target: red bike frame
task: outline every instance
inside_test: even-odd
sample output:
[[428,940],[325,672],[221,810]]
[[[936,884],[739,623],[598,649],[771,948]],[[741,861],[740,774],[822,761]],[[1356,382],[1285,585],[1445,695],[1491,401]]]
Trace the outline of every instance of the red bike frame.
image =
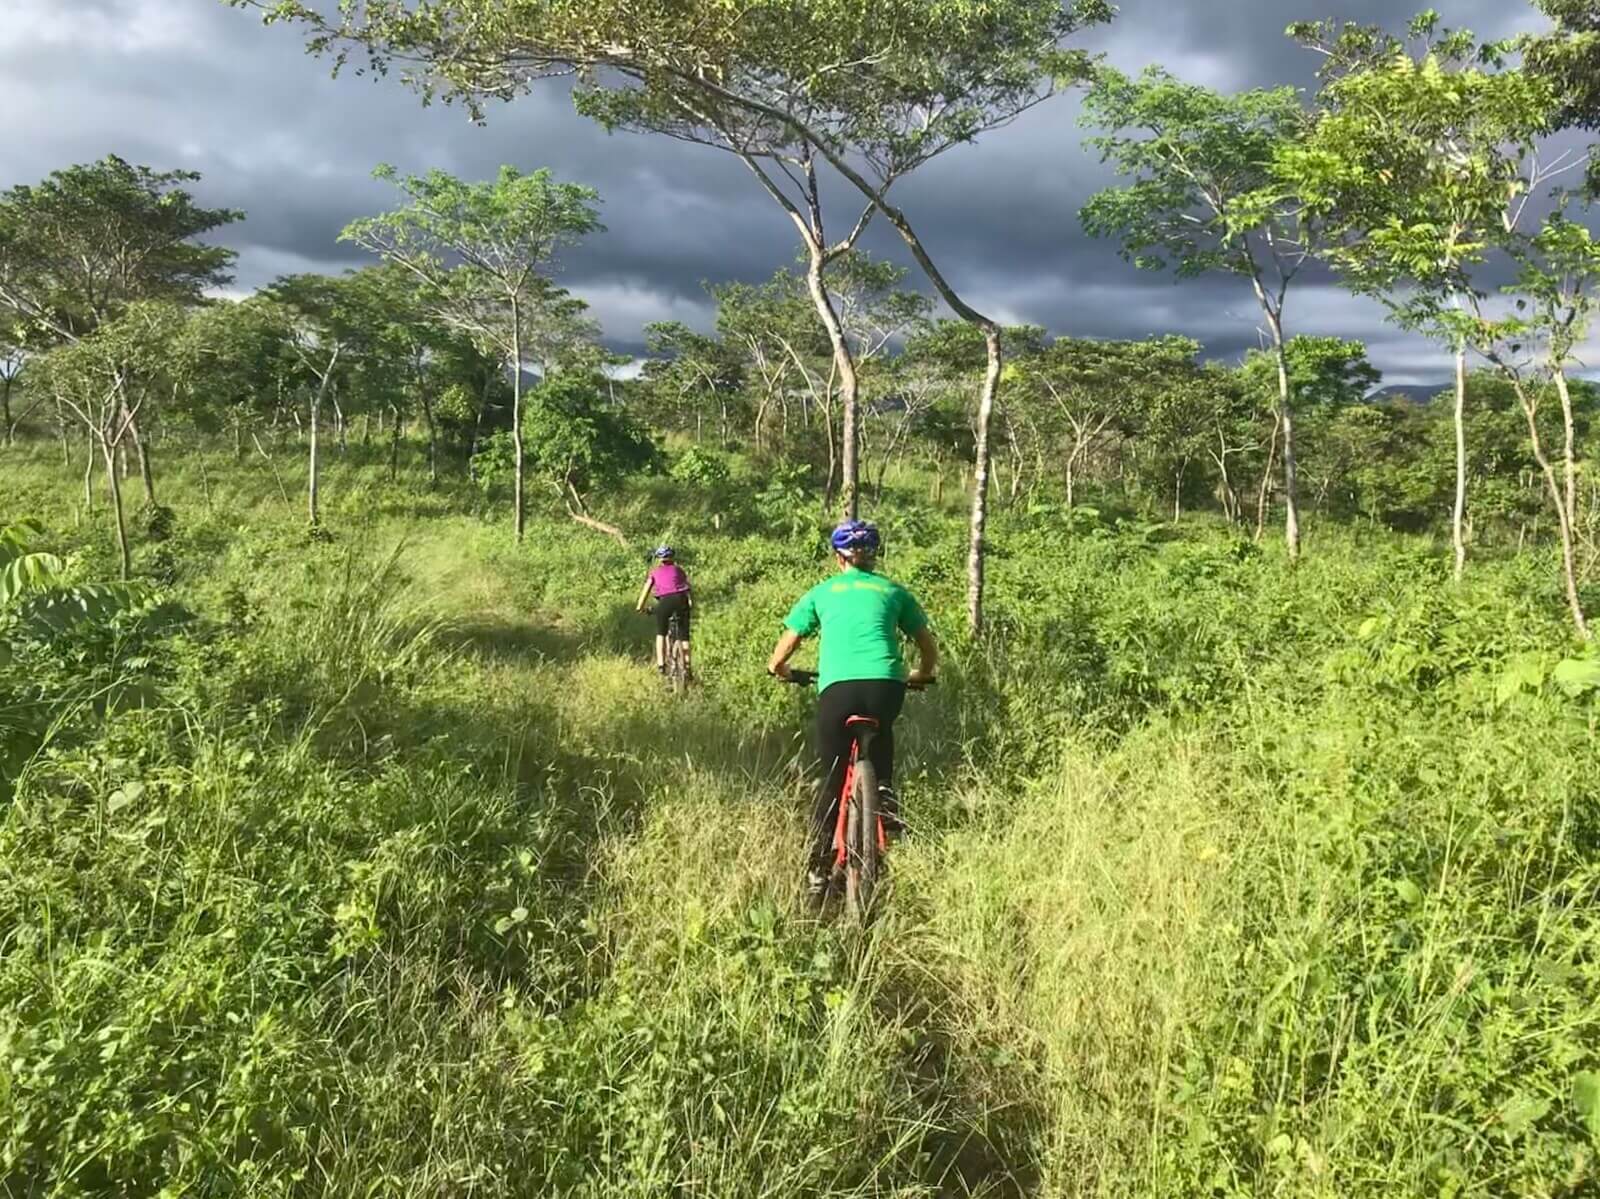
[[[852,737],[851,753],[838,799],[838,811],[834,841],[836,868],[843,868],[847,859],[847,824],[848,810],[853,794],[861,745],[860,737]],[[881,811],[874,811],[879,854],[887,850],[887,838]],[[879,728],[877,719],[861,716],[852,716],[847,721],[847,727],[875,729]]]

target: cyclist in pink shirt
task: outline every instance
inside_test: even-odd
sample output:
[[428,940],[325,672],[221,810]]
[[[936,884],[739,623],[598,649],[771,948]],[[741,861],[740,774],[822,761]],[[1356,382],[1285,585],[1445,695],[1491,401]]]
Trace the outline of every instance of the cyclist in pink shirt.
[[637,604],[637,611],[645,612],[652,596],[655,600],[655,614],[657,630],[655,658],[658,671],[665,674],[668,634],[675,617],[679,623],[681,639],[684,644],[684,659],[686,670],[689,664],[690,617],[693,606],[691,586],[687,574],[675,561],[675,551],[670,545],[662,545],[655,550],[653,556],[657,564],[649,573]]

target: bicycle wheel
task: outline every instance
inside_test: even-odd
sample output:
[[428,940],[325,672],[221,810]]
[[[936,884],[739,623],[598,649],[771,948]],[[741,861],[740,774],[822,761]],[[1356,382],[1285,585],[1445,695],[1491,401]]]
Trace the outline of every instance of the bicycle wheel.
[[674,633],[669,637],[668,648],[669,671],[673,692],[680,697],[684,695],[687,688],[686,647],[684,642]]
[[871,761],[864,756],[855,765],[853,795],[849,797],[850,811],[847,823],[847,858],[846,895],[847,905],[856,919],[865,924],[869,917],[877,880],[879,859],[877,798],[878,788],[876,773]]

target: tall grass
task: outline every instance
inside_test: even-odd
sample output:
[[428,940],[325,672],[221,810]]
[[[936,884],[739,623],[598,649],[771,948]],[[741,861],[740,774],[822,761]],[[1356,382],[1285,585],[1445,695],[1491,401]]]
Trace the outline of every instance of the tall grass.
[[[1543,568],[1486,560],[1459,590],[1425,544],[1325,529],[1297,573],[1219,527],[1077,526],[1013,511],[996,519],[992,637],[974,646],[951,631],[945,685],[912,701],[900,745],[912,840],[896,852],[883,916],[866,936],[803,917],[797,897],[805,699],[762,678],[761,663],[787,603],[825,568],[808,543],[751,522],[676,530],[697,588],[696,663],[709,685],[673,704],[646,666],[649,628],[631,612],[643,565],[616,545],[552,517],[520,548],[461,495],[423,496],[333,464],[324,544],[303,536],[261,470],[210,463],[208,507],[182,462],[166,482],[179,527],[138,562],[195,616],[118,661],[123,697],[35,742],[0,826],[0,1172],[6,1194],[579,1196],[1572,1195],[1594,1193],[1600,1113],[1600,1010],[1595,1004],[1600,828],[1593,697],[1568,697],[1527,666],[1570,654]],[[945,631],[961,627],[961,527],[949,513],[901,511],[889,569],[918,589]],[[37,512],[87,571],[110,560],[104,532],[72,521],[73,481],[42,451],[0,479],[0,512]],[[618,503],[629,528],[697,504],[659,481]]]

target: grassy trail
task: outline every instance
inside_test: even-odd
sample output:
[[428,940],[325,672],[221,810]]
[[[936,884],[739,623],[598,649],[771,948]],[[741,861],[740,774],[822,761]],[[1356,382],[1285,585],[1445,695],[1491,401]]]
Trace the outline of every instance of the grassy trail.
[[[137,567],[189,613],[170,628],[150,613],[101,633],[21,646],[0,669],[0,715],[43,697],[63,715],[30,750],[0,833],[0,1192],[9,1195],[1027,1197],[1103,1195],[1580,1196],[1593,1186],[1600,1091],[1600,1015],[1593,1006],[1600,814],[1593,702],[1541,683],[1559,656],[1561,608],[1539,563],[1484,564],[1452,590],[1434,546],[1397,539],[1330,539],[1294,573],[1225,530],[1129,524],[1085,533],[1009,512],[996,520],[992,640],[974,646],[952,633],[941,687],[909,704],[897,752],[913,839],[893,855],[893,887],[870,937],[804,918],[797,903],[807,698],[761,674],[782,612],[825,568],[809,535],[706,529],[687,495],[641,494],[624,522],[694,547],[696,691],[676,702],[648,666],[652,625],[631,610],[644,572],[638,557],[567,523],[536,521],[521,548],[459,494],[425,495],[329,467],[329,542],[308,540],[263,471],[214,465],[205,491],[176,467],[163,488],[183,515],[172,538],[142,538]],[[0,510],[42,513],[86,578],[106,578],[113,550],[102,524],[73,521],[74,483],[42,452],[0,479]],[[920,512],[895,533],[892,572],[919,593],[943,630],[960,628],[960,516]],[[88,688],[119,703],[69,703]]]

